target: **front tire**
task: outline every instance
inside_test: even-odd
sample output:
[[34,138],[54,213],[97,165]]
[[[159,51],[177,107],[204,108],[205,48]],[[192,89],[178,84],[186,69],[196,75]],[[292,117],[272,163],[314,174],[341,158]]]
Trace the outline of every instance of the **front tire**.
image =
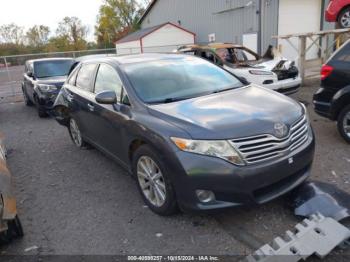
[[22,87],[23,96],[25,105],[28,106],[33,106],[33,104],[31,100],[29,98],[24,88]]
[[37,108],[38,114],[38,115],[40,118],[44,118],[48,117],[48,112],[47,114],[46,110],[43,109],[39,107]]
[[85,149],[89,147],[88,143],[83,139],[80,129],[76,121],[72,118],[70,118],[68,128],[70,136],[73,142],[78,148]]
[[19,217],[16,215],[15,219],[7,222],[7,230],[0,235],[0,243],[7,244],[8,244],[14,239],[23,237],[24,235],[23,229],[20,221]]
[[48,117],[48,114],[46,110],[40,105],[39,99],[36,94],[35,96],[34,94],[34,99],[37,110],[38,115],[40,118],[44,118]]
[[171,183],[168,171],[163,162],[158,156],[158,155],[151,147],[144,145],[137,149],[133,156],[132,163],[133,173],[136,179],[137,185],[144,201],[149,208],[158,215],[167,216],[174,214],[178,211],[174,188]]
[[344,9],[340,14],[338,20],[338,26],[341,28],[350,28],[350,7],[348,7]]
[[350,105],[348,105],[341,111],[338,117],[337,126],[338,126],[338,130],[342,137],[349,143],[350,143]]

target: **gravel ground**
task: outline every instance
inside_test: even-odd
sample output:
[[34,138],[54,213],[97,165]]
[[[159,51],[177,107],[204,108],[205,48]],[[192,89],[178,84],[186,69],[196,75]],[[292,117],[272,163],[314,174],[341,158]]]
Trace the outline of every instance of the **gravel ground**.
[[[7,246],[0,247],[1,254],[97,255],[156,254],[178,255],[182,254],[243,255],[248,254],[292,227],[302,219],[294,216],[285,199],[278,199],[260,207],[231,209],[210,215],[200,214],[181,214],[167,218],[157,216],[145,207],[137,191],[135,183],[127,173],[111,160],[96,150],[79,150],[71,143],[67,130],[59,125],[52,119],[39,119],[34,108],[28,108],[21,102],[0,104],[0,130],[5,133],[9,150],[8,165],[14,176],[15,190],[18,200],[19,212],[25,232],[25,237]],[[335,124],[314,114],[311,103],[312,95],[318,85],[303,88],[294,98],[309,103],[309,110],[317,141],[316,153],[312,174],[312,179],[334,184],[350,194],[350,147],[338,135]],[[24,249],[34,246],[39,248],[27,252]],[[345,251],[337,250],[338,255]]]

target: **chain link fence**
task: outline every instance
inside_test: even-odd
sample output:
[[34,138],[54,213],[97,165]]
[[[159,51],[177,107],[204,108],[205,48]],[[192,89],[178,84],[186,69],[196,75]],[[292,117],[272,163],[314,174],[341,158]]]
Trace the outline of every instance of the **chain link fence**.
[[75,58],[87,55],[104,54],[115,54],[117,50],[113,48],[111,49],[105,49],[85,50],[81,51],[59,52],[46,53],[28,54],[9,56],[0,57],[0,103],[18,101],[22,101],[22,97],[21,84],[23,80],[24,69],[24,65],[27,60],[44,58],[57,57],[70,57]]

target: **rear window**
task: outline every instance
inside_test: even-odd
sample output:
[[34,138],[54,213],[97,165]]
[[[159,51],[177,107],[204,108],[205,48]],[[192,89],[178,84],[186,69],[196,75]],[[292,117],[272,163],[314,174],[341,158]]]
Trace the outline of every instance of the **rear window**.
[[84,64],[80,69],[77,76],[76,81],[76,86],[84,90],[88,91],[92,91],[92,85],[91,87],[92,78],[94,77],[95,67],[96,69],[96,64]]
[[350,62],[350,42],[347,42],[335,55],[331,60],[333,61],[342,62]]
[[39,61],[34,63],[34,73],[37,78],[46,78],[60,76],[67,76],[73,63],[73,60],[52,60],[48,61]]

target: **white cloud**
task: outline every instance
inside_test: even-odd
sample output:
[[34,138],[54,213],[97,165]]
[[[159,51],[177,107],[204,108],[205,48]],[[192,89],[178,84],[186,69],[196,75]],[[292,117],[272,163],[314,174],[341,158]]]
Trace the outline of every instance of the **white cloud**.
[[94,28],[99,8],[102,3],[102,0],[31,0],[2,0],[1,3],[0,24],[16,23],[18,25],[28,28],[37,24],[43,24],[49,26],[52,32],[55,32],[58,24],[65,16],[75,16],[81,19],[83,23],[89,27],[89,35],[88,39],[91,41],[94,40]]

